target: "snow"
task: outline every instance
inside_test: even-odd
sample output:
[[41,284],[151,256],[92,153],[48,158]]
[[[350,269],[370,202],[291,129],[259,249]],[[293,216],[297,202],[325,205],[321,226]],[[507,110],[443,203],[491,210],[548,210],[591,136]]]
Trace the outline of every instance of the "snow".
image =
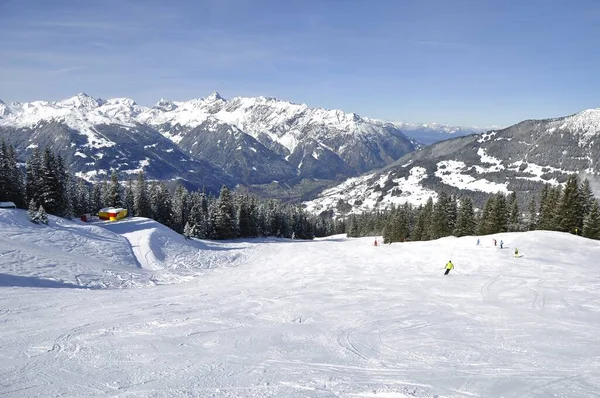
[[[444,184],[461,189],[491,193],[503,192],[504,193],[509,193],[508,186],[508,182],[502,184],[482,179],[478,179],[470,175],[460,173],[468,169],[465,163],[461,161],[449,160],[445,161],[437,162],[437,169],[435,174]],[[475,169],[479,172],[488,171],[478,166]]]
[[78,156],[82,158],[86,158],[89,157],[85,154],[79,151],[76,151],[74,154],[74,156]]
[[150,165],[150,158],[146,157],[146,158],[140,161],[138,167],[133,169],[123,170],[122,171],[123,173],[130,174],[138,174],[139,172],[144,170],[144,168]]
[[[338,236],[313,241],[261,240],[213,242],[187,240],[149,219],[90,225],[52,219],[49,227],[30,224],[22,211],[0,210],[0,301],[0,357],[0,394],[8,396],[239,397],[498,397],[594,396],[600,388],[600,336],[600,291],[595,273],[600,242],[554,232],[511,233],[482,237],[482,246],[475,247],[475,237],[372,246],[373,238],[350,239]],[[211,259],[211,270],[169,269],[172,263],[194,265],[191,259]],[[170,277],[171,284],[153,284],[146,257]],[[451,258],[457,269],[444,277],[441,268]],[[505,241],[505,251],[492,246],[492,238]],[[114,275],[133,280],[132,289]],[[513,258],[513,247],[518,247],[523,257]]]
[[599,134],[600,130],[600,108],[588,109],[571,116],[553,122],[552,126],[549,130],[555,131],[556,128],[570,130],[582,135],[583,141],[588,142]]

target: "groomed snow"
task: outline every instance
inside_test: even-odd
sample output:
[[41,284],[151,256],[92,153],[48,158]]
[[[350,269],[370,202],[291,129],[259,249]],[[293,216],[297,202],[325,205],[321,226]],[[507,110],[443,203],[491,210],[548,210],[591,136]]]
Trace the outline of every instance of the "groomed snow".
[[[475,247],[476,237],[372,246],[373,238],[349,239],[339,236],[312,241],[271,240],[208,242],[177,240],[178,235],[144,218],[110,225],[111,232],[100,227],[66,222],[60,228],[25,225],[16,211],[4,211],[0,217],[0,303],[0,395],[12,397],[57,396],[190,397],[593,397],[600,389],[600,293],[596,259],[600,253],[600,243],[556,232],[515,233],[481,237],[482,246]],[[157,259],[161,252],[196,251],[201,258],[213,256],[216,268],[199,272],[186,283],[121,289],[81,289],[63,282],[73,277],[72,261],[82,270],[97,267],[127,267],[141,271],[129,253],[102,263],[93,263],[92,257],[103,256],[103,245],[126,251],[128,241],[140,264],[145,266],[140,254],[149,249]],[[52,230],[73,229],[89,241],[83,249],[63,235],[43,246],[54,251],[40,258],[40,248]],[[443,277],[442,266],[451,258],[457,269]],[[491,238],[504,239],[505,250],[493,246]],[[162,266],[178,261],[165,253]],[[515,259],[512,254],[516,245],[524,256]],[[96,248],[94,255],[83,255],[87,248]],[[155,232],[165,239],[152,241]],[[237,267],[224,267],[236,261]],[[47,282],[52,275],[58,282]]]

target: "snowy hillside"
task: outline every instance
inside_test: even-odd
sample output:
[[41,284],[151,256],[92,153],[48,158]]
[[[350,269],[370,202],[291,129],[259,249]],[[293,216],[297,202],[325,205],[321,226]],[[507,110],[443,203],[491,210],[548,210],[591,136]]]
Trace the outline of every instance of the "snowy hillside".
[[[26,225],[20,212],[0,210],[0,336],[0,395],[11,397],[57,396],[202,397],[593,397],[600,389],[600,336],[600,291],[596,274],[600,243],[557,232],[511,233],[482,237],[478,248],[473,237],[372,246],[373,238],[349,239],[339,236],[309,242],[284,240],[213,242],[186,242],[157,224],[142,219],[110,224],[110,229],[53,220],[50,227]],[[238,265],[201,271],[185,283],[156,286],[145,282],[151,268],[161,268],[175,276],[188,268],[167,269],[172,265],[191,266],[210,258],[213,265]],[[78,289],[77,275],[94,274],[92,286],[112,286],[115,276],[97,271],[104,269],[117,273],[136,272],[142,282],[123,289]],[[441,269],[450,258],[457,268],[446,277]],[[492,246],[492,238],[504,240],[506,250]],[[519,259],[512,255],[515,246],[523,254]]]
[[[565,182],[569,174],[579,174],[593,182],[600,179],[600,109],[590,109],[571,116],[554,119],[525,121],[505,129],[451,139],[431,145],[406,155],[393,164],[381,169],[352,179],[324,191],[316,199],[306,202],[308,208],[317,212],[332,210],[338,214],[349,212],[357,213],[377,207],[383,208],[392,203],[405,203],[422,204],[430,194],[434,199],[441,190],[460,196],[469,196],[481,207],[489,194],[516,192],[525,199],[532,192],[540,191],[542,184],[548,183],[556,186]],[[600,190],[595,195],[600,196]]]

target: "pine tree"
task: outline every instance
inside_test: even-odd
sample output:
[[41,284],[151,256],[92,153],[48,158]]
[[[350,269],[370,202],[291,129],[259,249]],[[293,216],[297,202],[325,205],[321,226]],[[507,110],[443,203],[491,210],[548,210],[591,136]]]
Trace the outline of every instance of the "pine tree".
[[183,230],[183,234],[184,238],[189,239],[194,235],[193,227],[191,226],[189,222],[186,222],[184,227]]
[[29,201],[33,200],[35,203],[39,203],[40,199],[42,178],[41,163],[41,155],[39,150],[36,146],[31,156],[27,159],[26,164],[26,196]]
[[508,205],[509,214],[508,229],[509,232],[515,232],[521,230],[521,223],[517,197],[516,192],[513,191],[509,194]]
[[240,237],[256,237],[258,234],[255,218],[254,220],[255,215],[252,213],[250,200],[248,196],[243,196],[238,199],[237,214],[238,228]]
[[562,199],[559,203],[557,215],[557,226],[560,231],[575,233],[583,228],[583,208],[584,204],[580,195],[579,183],[576,175],[571,175],[567,180],[563,192]]
[[134,215],[140,217],[152,217],[152,211],[150,203],[147,185],[144,173],[143,171],[139,171],[137,181],[134,194]]
[[507,205],[506,198],[503,193],[500,192],[496,195],[496,199],[494,203],[493,214],[493,233],[499,233],[508,231],[508,224],[510,213]]
[[233,203],[229,189],[225,185],[221,189],[219,196],[217,200],[214,219],[216,239],[231,239],[237,237],[237,232],[235,214]]
[[559,208],[559,204],[561,193],[561,187],[552,188],[549,184],[546,184],[542,190],[539,207],[540,206],[538,221],[538,228],[544,230],[555,230],[557,227],[556,220],[557,222],[557,212]]
[[528,207],[528,211],[527,230],[532,231],[536,229],[538,225],[537,216],[537,206],[536,201],[534,197],[532,197]]
[[15,204],[17,208],[25,208],[26,206],[24,185],[23,176],[18,166],[15,152],[13,146],[7,146],[3,139],[0,145],[0,201],[11,201]]
[[411,234],[411,240],[418,241],[424,241],[432,239],[430,232],[431,226],[431,222],[433,214],[434,204],[433,199],[429,197],[425,205],[420,210],[416,220],[415,226]]
[[35,199],[31,199],[28,209],[28,217],[30,221],[37,224],[40,222],[38,210],[38,207],[34,200]]
[[112,171],[111,176],[110,182],[107,189],[106,205],[109,207],[114,207],[119,208],[123,207],[123,202],[121,192],[121,185],[119,181],[119,175],[116,169]]
[[49,223],[48,216],[43,206],[41,205],[40,204],[38,211],[38,216],[39,222],[46,225]]
[[583,232],[583,236],[587,238],[594,239],[600,239],[600,212],[599,205],[597,200],[593,200],[591,207],[584,221]]
[[585,218],[590,212],[595,200],[594,194],[589,181],[586,177],[582,182],[580,186],[580,196],[582,212],[583,212],[582,216]]
[[451,222],[449,219],[448,209],[450,206],[451,197],[446,192],[442,191],[439,195],[438,199],[434,206],[430,227],[430,233],[432,240],[451,235],[452,231],[450,228]]
[[128,180],[127,184],[125,188],[123,204],[126,209],[127,209],[129,217],[133,214],[135,205],[134,196],[133,183],[131,179],[128,179]]
[[486,235],[496,233],[495,207],[496,197],[493,196],[489,197],[484,206],[483,211],[479,220],[477,233],[480,235]]
[[182,185],[178,185],[172,197],[171,202],[171,213],[172,215],[170,225],[172,229],[178,232],[182,232],[185,226],[188,216],[189,210],[188,197],[189,193]]
[[0,202],[7,201],[9,200],[9,195],[10,189],[8,173],[8,148],[3,138],[0,144]]
[[39,203],[48,213],[60,216],[62,215],[63,196],[64,194],[57,173],[57,163],[56,158],[52,152],[47,148],[43,151],[41,166],[41,178],[39,190]]
[[474,209],[472,200],[468,197],[463,197],[460,202],[460,207],[458,212],[458,216],[454,233],[455,236],[467,236],[474,235],[477,227],[475,219]]
[[91,212],[96,213],[101,209],[105,207],[102,192],[102,183],[97,183],[91,186],[90,202]]
[[168,224],[170,220],[171,216],[171,200],[170,195],[163,182],[153,183],[150,189],[150,202],[152,213],[151,218],[162,224]]

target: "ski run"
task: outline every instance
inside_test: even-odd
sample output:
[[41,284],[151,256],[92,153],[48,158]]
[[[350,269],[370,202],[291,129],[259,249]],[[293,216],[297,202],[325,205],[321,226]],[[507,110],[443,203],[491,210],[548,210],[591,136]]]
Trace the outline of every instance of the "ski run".
[[[350,239],[340,235],[312,241],[269,239],[222,241],[189,240],[150,219],[132,218],[114,223],[86,223],[50,217],[49,226],[30,223],[24,210],[0,210],[0,397],[533,397],[597,397],[600,393],[600,280],[598,265],[600,243],[563,233],[538,231],[373,246],[373,238]],[[443,270],[450,259],[455,267],[446,277]],[[493,239],[503,242],[504,248],[494,247]],[[517,247],[521,257],[512,255]]]

